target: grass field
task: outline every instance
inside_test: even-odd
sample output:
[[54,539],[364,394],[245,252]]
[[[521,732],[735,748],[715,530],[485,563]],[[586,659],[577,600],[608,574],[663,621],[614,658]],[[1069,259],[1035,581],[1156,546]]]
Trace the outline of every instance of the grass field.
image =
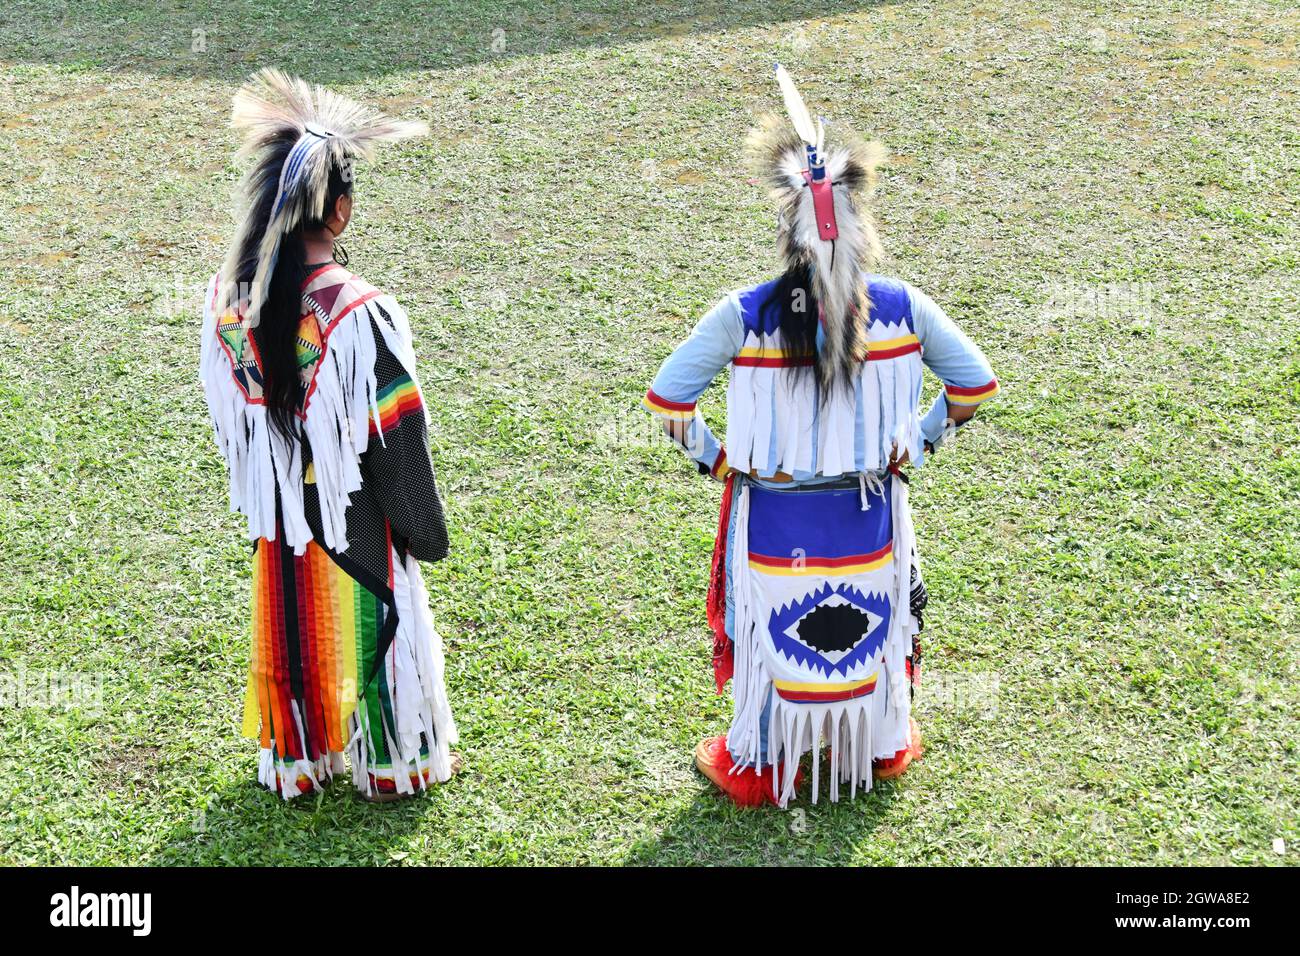
[[[0,714],[0,863],[420,863],[1287,864],[1299,852],[1300,338],[1297,334],[1300,16],[1289,2],[1002,3],[554,2],[368,3],[364,26],[305,1],[9,3],[0,10],[0,598],[0,676],[29,682],[52,670],[102,681],[102,706],[10,706]],[[651,430],[637,404],[659,361],[723,292],[773,273],[773,213],[739,165],[738,147],[753,116],[779,107],[772,60],[787,62],[820,110],[886,142],[893,154],[877,207],[891,271],[929,291],[987,350],[1005,393],[914,479],[913,500],[930,592],[925,683],[917,699],[928,755],[907,777],[853,803],[744,814],[721,803],[689,765],[695,741],[725,727],[731,704],[713,695],[703,597],[719,492]],[[230,95],[248,71],[276,63],[435,127],[360,173],[352,268],[398,295],[412,314],[455,553],[428,573],[468,770],[425,799],[386,809],[361,804],[345,785],[291,807],[254,787],[255,747],[237,735],[247,654],[248,547],[227,501],[197,379],[197,286],[217,265],[232,227]],[[706,404],[720,424],[721,387]]]

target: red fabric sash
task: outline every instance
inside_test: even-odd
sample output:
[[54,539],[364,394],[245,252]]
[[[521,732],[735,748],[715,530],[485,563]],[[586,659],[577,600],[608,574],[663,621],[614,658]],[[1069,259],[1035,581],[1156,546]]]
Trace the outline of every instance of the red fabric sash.
[[733,675],[734,666],[732,644],[725,631],[726,548],[736,473],[732,471],[726,479],[712,561],[706,601],[706,611],[708,623],[713,633],[713,664],[717,693],[722,694],[726,683]]

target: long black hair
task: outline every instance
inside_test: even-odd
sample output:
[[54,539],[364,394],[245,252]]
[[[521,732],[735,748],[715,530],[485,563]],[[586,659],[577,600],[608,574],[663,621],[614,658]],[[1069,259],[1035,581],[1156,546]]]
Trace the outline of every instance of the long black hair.
[[793,364],[784,370],[794,381],[812,373],[815,377],[823,400],[843,378],[838,369],[823,361],[817,347],[819,324],[819,304],[814,294],[809,265],[798,263],[783,273],[774,285],[767,299],[759,307],[763,327],[780,329],[783,350],[790,357],[812,357],[811,362]]
[[[775,317],[780,330],[783,348],[788,356],[816,358],[817,350],[818,309],[811,285],[811,278],[806,266],[799,265],[788,270],[780,277],[762,308],[766,312],[764,326]],[[802,376],[816,366],[795,364],[789,370],[797,376]]]
[[[857,353],[861,346],[856,342],[855,321],[852,316],[844,328],[826,328],[826,335],[840,334],[850,337],[848,350],[818,349],[817,341],[821,325],[821,308],[815,293],[810,264],[798,263],[791,266],[777,280],[767,298],[759,307],[761,323],[764,328],[780,328],[783,351],[787,356],[809,358],[813,360],[789,365],[785,371],[794,382],[810,374],[815,376],[821,401],[825,401],[839,387],[851,387],[854,371],[861,357]],[[837,363],[833,357],[837,352],[847,359]]]
[[[352,172],[331,164],[327,195],[321,218],[305,219],[300,226],[282,237],[274,269],[267,283],[266,296],[259,313],[259,323],[253,332],[263,378],[263,398],[272,426],[291,444],[301,441],[298,417],[300,393],[296,339],[302,312],[302,284],[308,275],[302,232],[322,230],[340,197],[352,194]],[[297,139],[286,136],[268,145],[265,162],[260,163],[249,185],[250,194],[256,197],[249,212],[250,221],[240,253],[237,280],[244,289],[252,282],[257,265],[258,250],[270,221],[283,163]]]

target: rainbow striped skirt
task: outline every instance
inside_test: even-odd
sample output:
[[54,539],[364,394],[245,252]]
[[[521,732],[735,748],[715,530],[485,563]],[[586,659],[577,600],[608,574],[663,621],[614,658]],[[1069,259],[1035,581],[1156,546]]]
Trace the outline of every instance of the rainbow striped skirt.
[[450,750],[457,735],[445,694],[442,649],[429,612],[427,597],[417,563],[390,549],[389,578],[381,581],[355,563],[312,540],[300,556],[282,541],[258,540],[253,557],[253,628],[243,732],[261,741],[260,783],[288,798],[318,789],[351,761],[353,782],[361,792],[410,792],[450,777]]

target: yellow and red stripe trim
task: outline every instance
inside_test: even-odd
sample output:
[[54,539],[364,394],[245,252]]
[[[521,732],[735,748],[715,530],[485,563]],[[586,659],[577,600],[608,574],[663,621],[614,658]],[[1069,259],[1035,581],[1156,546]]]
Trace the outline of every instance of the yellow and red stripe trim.
[[[796,353],[777,348],[760,347],[744,347],[733,360],[734,365],[752,367],[796,367],[811,366],[816,358],[810,353]],[[909,334],[887,340],[869,341],[866,345],[866,360],[881,360],[893,358],[922,351],[919,339],[913,334]]]
[[793,367],[812,366],[815,357],[809,353],[795,353],[778,348],[752,347],[743,347],[733,360],[733,365],[752,367]]
[[977,405],[991,398],[999,392],[998,380],[994,379],[987,384],[975,387],[962,387],[950,385],[945,385],[945,394],[950,404],[969,406]]
[[867,342],[867,360],[873,361],[894,358],[921,351],[919,340],[915,334],[907,334],[896,338],[871,341]]
[[834,576],[864,573],[876,570],[892,561],[892,541],[876,551],[865,554],[844,556],[839,558],[807,557],[780,558],[764,555],[751,551],[749,555],[749,567],[766,574],[788,576],[807,575]]
[[731,470],[727,460],[725,448],[720,448],[718,454],[710,471],[715,478],[721,479],[725,479],[727,473]]
[[[376,790],[382,793],[396,793],[396,772],[390,768],[368,771],[371,785]],[[410,783],[413,789],[417,790],[421,788],[421,779],[426,787],[434,782],[431,772],[432,767],[424,767],[417,771],[409,771],[408,774]]]
[[789,681],[774,679],[773,684],[776,691],[784,700],[796,703],[819,703],[848,700],[868,695],[874,691],[879,673],[875,673],[863,680],[838,683],[818,683]]
[[677,420],[689,420],[694,417],[696,402],[674,402],[660,396],[652,389],[648,389],[642,403],[645,408],[657,415]]

